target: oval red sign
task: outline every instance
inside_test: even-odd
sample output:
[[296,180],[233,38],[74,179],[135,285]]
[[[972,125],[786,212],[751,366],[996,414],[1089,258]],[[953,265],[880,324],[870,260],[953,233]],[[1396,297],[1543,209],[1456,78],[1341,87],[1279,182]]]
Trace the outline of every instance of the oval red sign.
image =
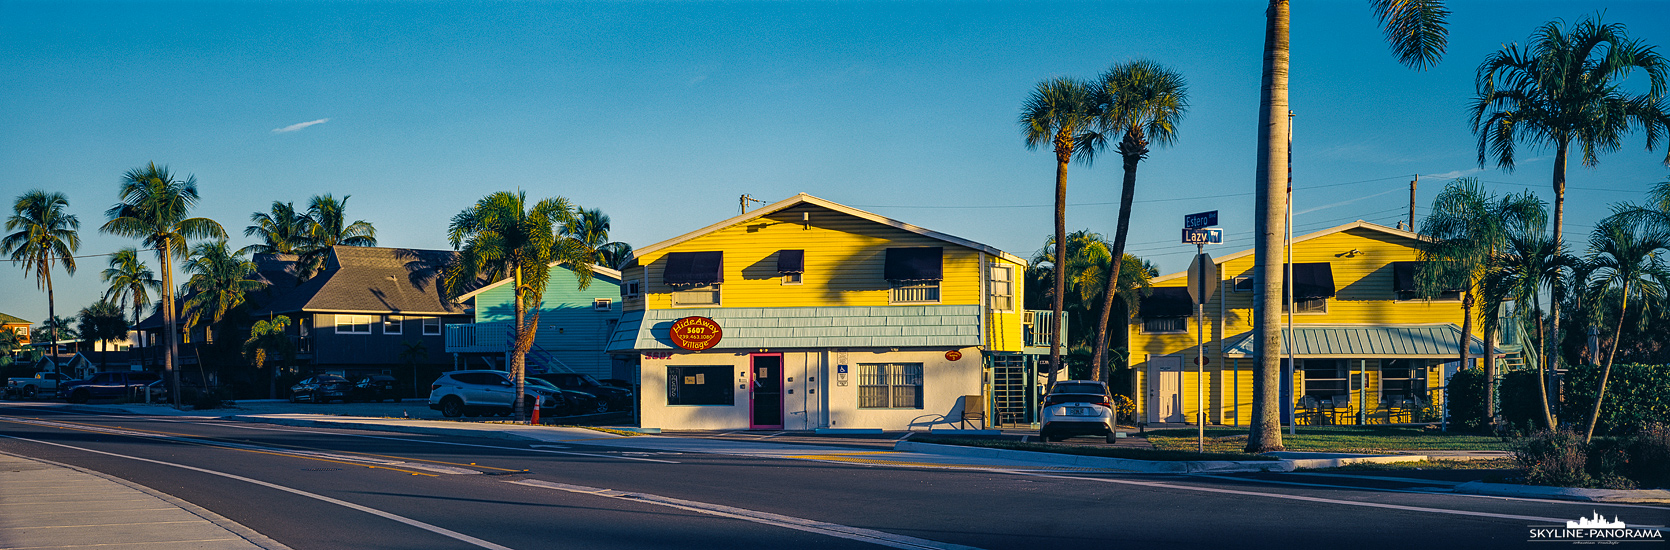
[[721,340],[722,330],[718,324],[710,318],[694,316],[679,319],[675,321],[669,331],[669,335],[674,345],[686,350],[699,351],[714,347]]
[[961,351],[955,350],[950,350],[945,353],[945,358],[949,361],[959,361],[962,357]]

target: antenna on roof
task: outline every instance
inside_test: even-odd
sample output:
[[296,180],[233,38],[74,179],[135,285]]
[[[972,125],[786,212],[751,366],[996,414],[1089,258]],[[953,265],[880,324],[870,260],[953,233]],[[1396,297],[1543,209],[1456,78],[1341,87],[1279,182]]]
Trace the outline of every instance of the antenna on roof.
[[740,206],[740,210],[739,214],[745,214],[750,203],[766,203],[767,201],[756,199],[747,194],[742,194],[739,200]]

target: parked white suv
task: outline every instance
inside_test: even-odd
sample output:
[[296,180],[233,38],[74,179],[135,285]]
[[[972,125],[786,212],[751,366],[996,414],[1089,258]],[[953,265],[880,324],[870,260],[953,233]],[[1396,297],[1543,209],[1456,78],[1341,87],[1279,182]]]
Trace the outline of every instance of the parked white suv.
[[1105,437],[1108,443],[1115,442],[1114,423],[1115,415],[1107,385],[1098,381],[1069,380],[1057,382],[1045,397],[1042,410],[1042,425],[1039,436],[1045,441],[1057,441],[1077,435],[1095,435]]
[[[441,412],[446,417],[492,415],[507,416],[513,412],[515,390],[513,380],[504,371],[486,370],[461,370],[443,374],[432,383],[429,399],[430,408]],[[526,401],[531,406],[536,397],[542,398],[541,414],[552,414],[562,406],[564,401],[560,394],[540,385],[525,384]]]

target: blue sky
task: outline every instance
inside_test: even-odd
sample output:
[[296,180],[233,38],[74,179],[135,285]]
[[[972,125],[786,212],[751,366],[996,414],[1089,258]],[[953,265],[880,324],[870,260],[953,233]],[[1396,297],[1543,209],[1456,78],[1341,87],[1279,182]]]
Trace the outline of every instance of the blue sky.
[[[103,254],[136,242],[98,234],[123,172],[151,161],[197,177],[203,200],[196,214],[221,221],[240,247],[249,216],[278,200],[303,204],[314,194],[350,195],[349,216],[374,223],[382,246],[444,248],[449,217],[489,192],[520,188],[533,197],[562,196],[613,217],[613,238],[641,247],[735,215],[740,194],[774,201],[802,191],[1031,257],[1052,229],[1053,156],[1024,148],[1015,118],[1035,83],[1055,76],[1094,77],[1115,62],[1147,57],[1186,76],[1193,103],[1174,147],[1157,149],[1140,167],[1130,249],[1170,272],[1184,268],[1193,247],[1176,243],[1182,214],[1217,209],[1228,239],[1217,255],[1249,248],[1263,8],[1260,2],[357,2],[26,2],[0,1],[0,174],[0,196],[10,200],[32,187],[65,192],[82,224],[82,254]],[[1454,2],[1449,53],[1435,69],[1417,73],[1394,62],[1365,1],[1295,0],[1291,87],[1298,233],[1361,219],[1391,224],[1405,215],[1408,179],[1420,173],[1422,207],[1455,175],[1476,175],[1498,192],[1533,191],[1550,198],[1551,151],[1525,149],[1518,171],[1480,170],[1464,107],[1478,62],[1505,43],[1524,42],[1539,23],[1600,13],[1650,44],[1670,48],[1670,10],[1655,2]],[[1581,239],[1612,202],[1631,200],[1670,172],[1637,134],[1591,169],[1572,164],[1568,197],[1568,239]],[[1112,233],[1120,165],[1111,153],[1092,167],[1073,164],[1069,178],[1069,228]],[[38,322],[46,316],[46,297],[20,268],[0,269],[0,311]],[[104,257],[89,257],[74,277],[54,275],[60,316],[97,300]]]

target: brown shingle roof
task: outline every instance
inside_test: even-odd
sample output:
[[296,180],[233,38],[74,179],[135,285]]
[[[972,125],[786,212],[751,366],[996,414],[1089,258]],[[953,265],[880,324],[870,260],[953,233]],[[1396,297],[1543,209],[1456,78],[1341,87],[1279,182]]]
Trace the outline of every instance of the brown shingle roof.
[[287,289],[276,284],[270,288],[274,296],[266,305],[253,312],[254,316],[290,313],[299,311],[389,313],[441,315],[465,314],[463,307],[446,300],[439,289],[439,270],[457,254],[449,251],[370,247],[335,246],[320,273],[301,284]]

